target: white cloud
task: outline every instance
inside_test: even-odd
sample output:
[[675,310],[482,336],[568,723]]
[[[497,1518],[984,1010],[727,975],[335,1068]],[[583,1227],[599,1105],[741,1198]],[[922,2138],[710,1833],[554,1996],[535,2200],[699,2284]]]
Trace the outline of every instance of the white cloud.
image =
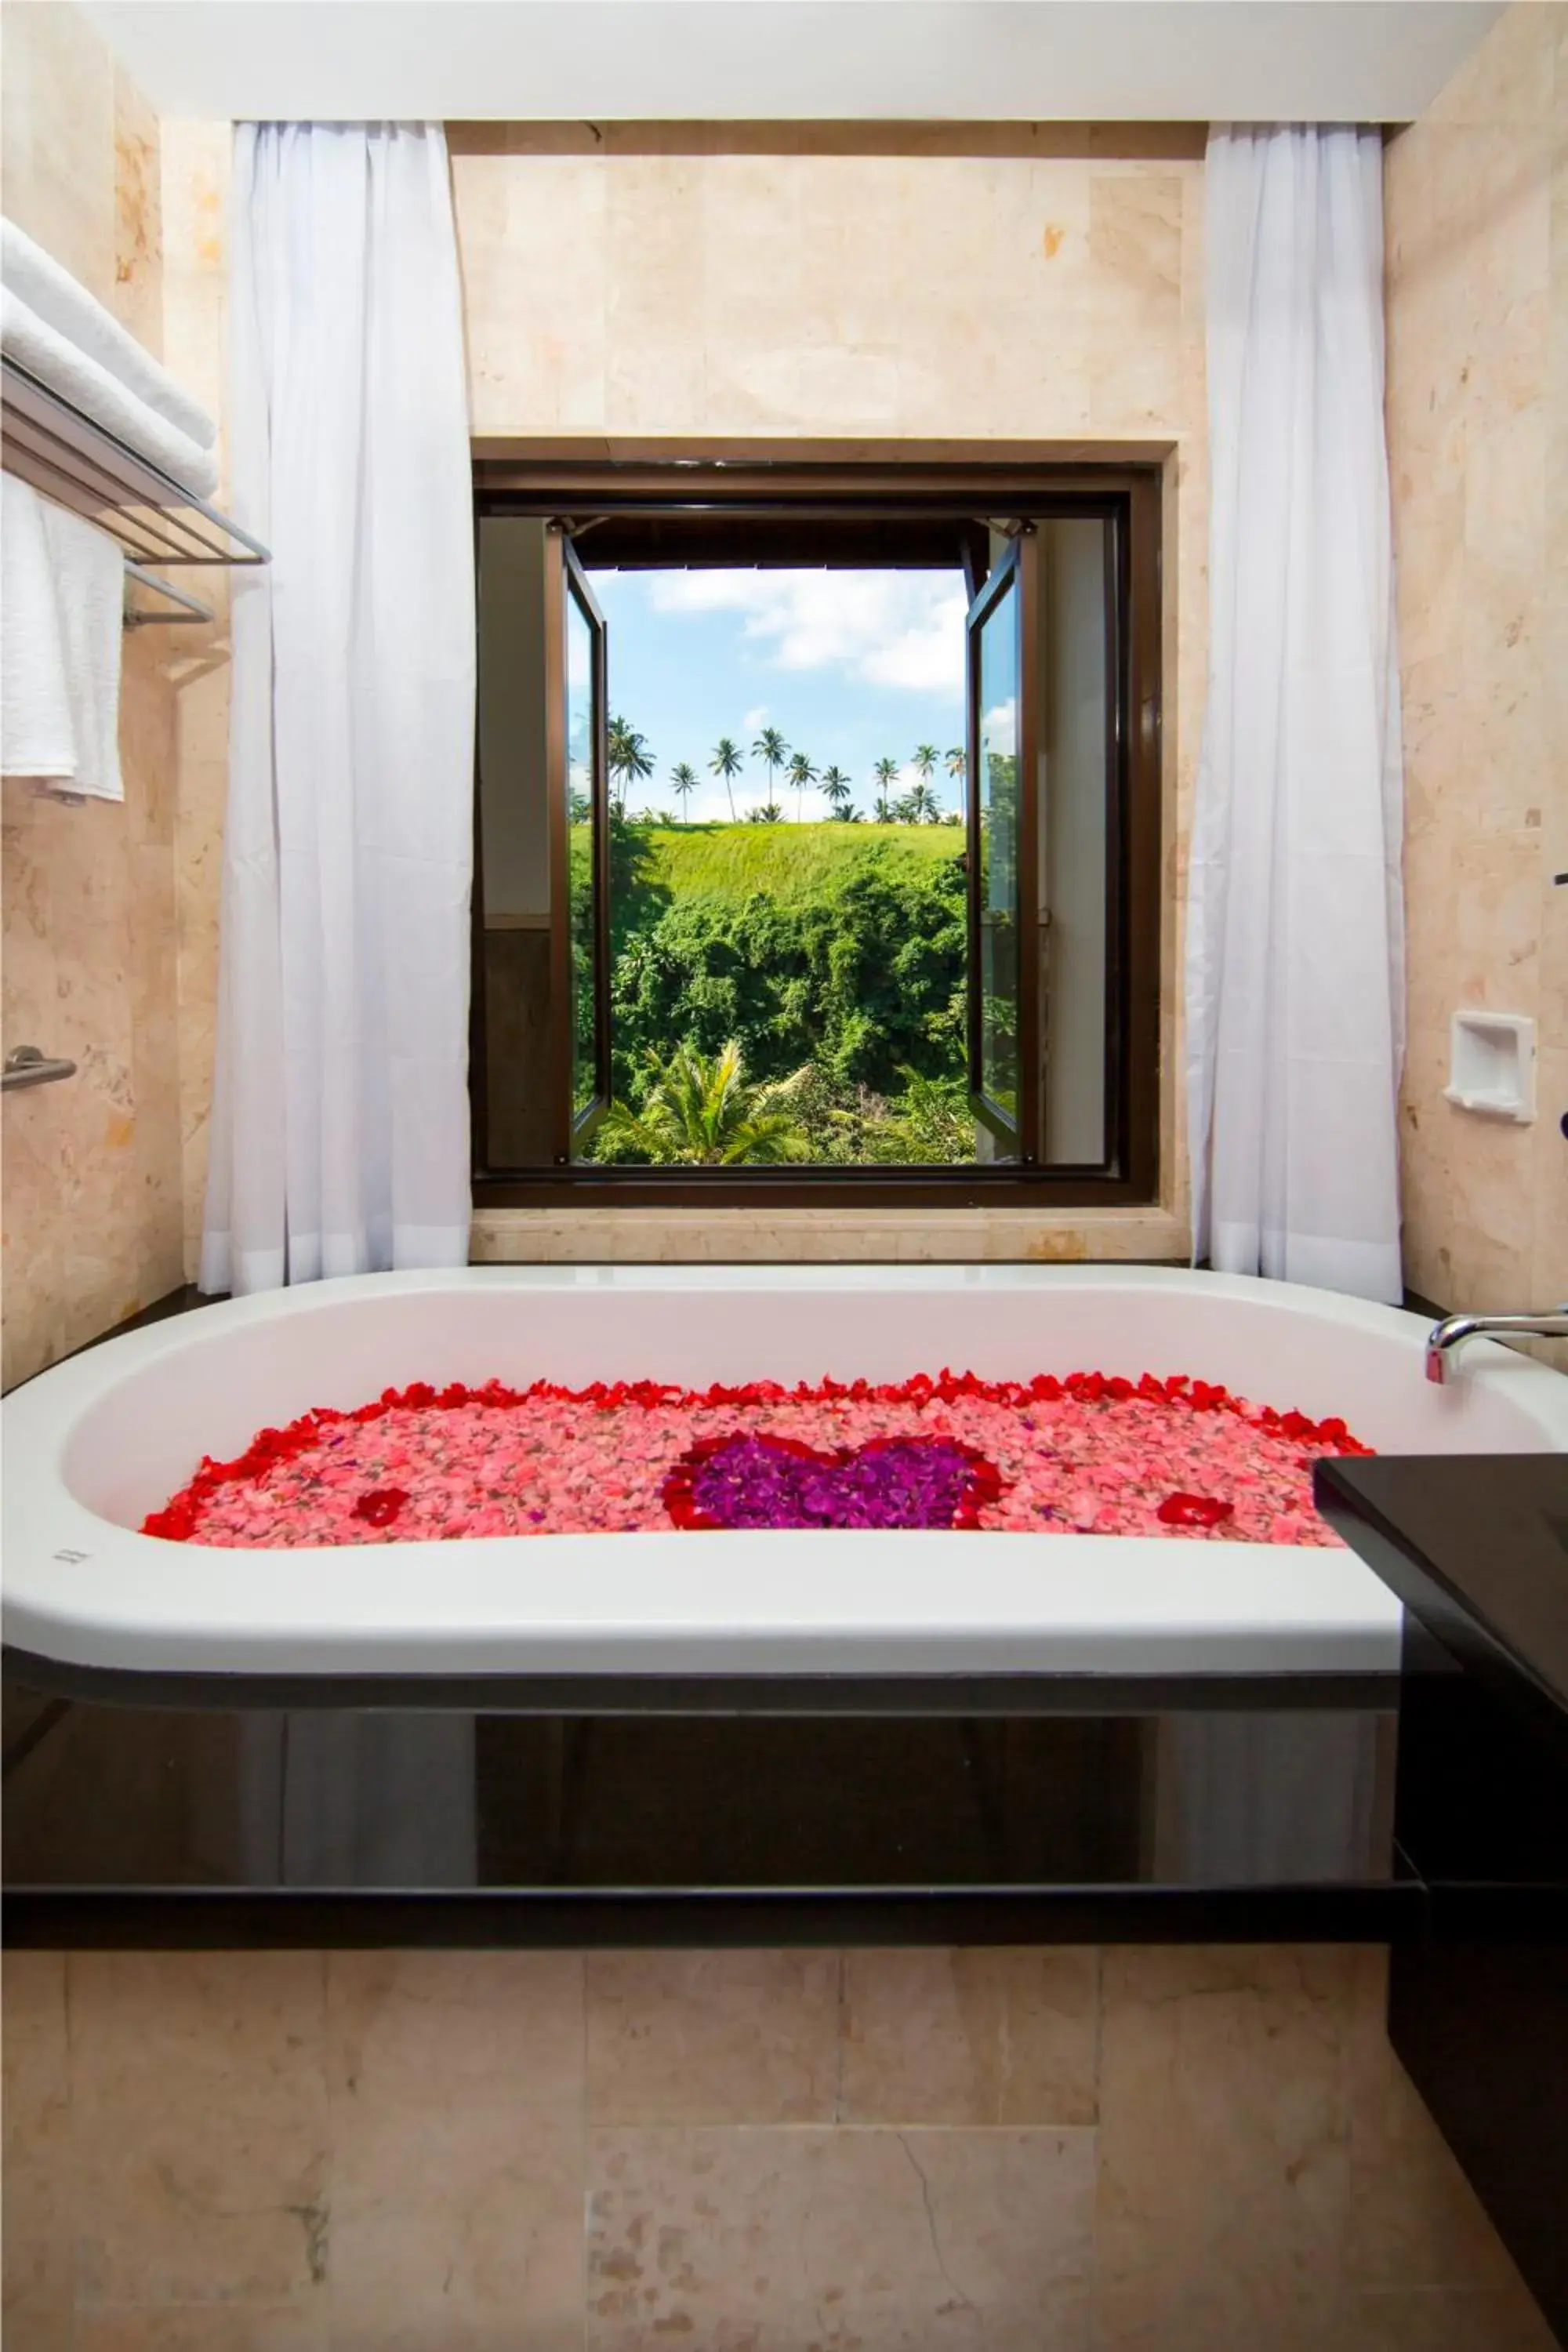
[[[904,691],[952,694],[962,690],[964,673],[964,597],[951,575],[917,572],[698,571],[655,573],[649,593],[654,608],[666,613],[733,612],[742,616],[742,634],[773,667],[795,671],[836,667],[868,683]],[[753,712],[742,722],[749,733],[766,715]]]
[[741,719],[741,731],[743,737],[751,737],[759,732],[768,720],[770,711],[765,704],[746,712]]
[[1016,748],[1016,703],[1012,697],[984,714],[981,724],[983,737],[989,751],[1005,755],[1013,753]]

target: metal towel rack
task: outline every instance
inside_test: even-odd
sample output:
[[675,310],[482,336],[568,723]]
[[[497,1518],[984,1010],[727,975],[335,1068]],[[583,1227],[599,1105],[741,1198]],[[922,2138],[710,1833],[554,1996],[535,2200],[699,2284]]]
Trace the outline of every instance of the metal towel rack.
[[216,615],[210,605],[127,558],[124,568],[126,581],[165,597],[179,610],[146,611],[132,604],[128,593],[123,624],[128,630],[148,625],[195,625],[212,622]]
[[0,360],[0,464],[54,501],[83,514],[118,540],[132,562],[142,564],[246,566],[268,563],[270,551],[217,509],[153,466],[9,359]]
[[[0,358],[0,465],[51,500],[85,516],[117,540],[126,554],[126,582],[165,598],[175,610],[153,613],[128,606],[125,625],[204,624],[214,619],[213,608],[145,568],[148,564],[252,566],[269,562],[269,550],[217,509],[153,466],[9,359]],[[77,1064],[29,1045],[14,1049],[0,1066],[0,1090],[7,1092],[53,1084],[75,1075]]]

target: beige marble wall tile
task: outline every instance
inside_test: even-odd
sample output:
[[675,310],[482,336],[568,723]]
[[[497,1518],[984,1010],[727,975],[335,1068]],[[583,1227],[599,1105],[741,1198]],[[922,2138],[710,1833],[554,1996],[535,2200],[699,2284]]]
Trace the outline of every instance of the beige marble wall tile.
[[11,2352],[49,2352],[68,2343],[72,2306],[70,2115],[64,1956],[58,1954],[17,1952],[6,1955],[4,1969],[4,2339]]
[[476,152],[457,142],[452,172],[464,270],[475,433],[483,436],[562,432],[729,434],[1019,436],[1042,442],[1096,432],[1135,438],[1178,429],[1183,404],[1184,211],[1202,168],[1192,160],[1103,163],[1029,156],[639,152],[600,155]]
[[100,300],[116,307],[115,68],[110,52],[78,10],[57,0],[9,0],[4,21],[3,160],[0,163],[0,195],[5,215],[48,250]]
[[[213,572],[205,591],[216,612],[211,627],[183,632],[180,661],[173,675],[177,754],[177,802],[174,819],[180,1139],[184,1276],[193,1280],[197,1271],[215,1051],[222,834],[226,790],[229,682],[229,576]],[[223,432],[226,318],[227,217],[233,134],[227,123],[175,119],[162,123],[161,200],[165,238],[164,331],[166,362],[220,420],[220,502],[228,488]]]
[[332,2157],[331,2213],[322,2255],[330,2282],[334,2352],[485,2352],[501,2341],[562,2352],[582,2342],[583,1962],[575,1954],[407,1952],[330,1955],[327,1963],[327,2065]]
[[114,271],[117,316],[155,357],[163,351],[163,243],[158,121],[152,108],[124,70],[116,64],[113,73],[115,164],[115,223]]
[[[174,845],[173,632],[127,635],[120,729],[125,804],[67,808],[8,781],[3,797],[4,1049],[32,1043],[77,1061],[79,1076],[57,1087],[7,1097],[3,1113],[5,1318],[3,1379],[7,1387],[174,1288],[182,1277],[176,982],[173,911]],[[23,1],[4,15],[4,208],[156,352],[161,340],[162,278],[157,121],[75,7]]]
[[872,1950],[852,1952],[846,1957],[840,2119],[851,2123],[898,2125],[1090,2125],[1097,2116],[1099,1955],[1088,1947],[1055,1949]]
[[1089,2132],[802,2130],[596,2131],[590,2141],[588,2344],[596,2352],[670,2340],[747,2347],[747,2352],[798,2352],[802,2346],[859,2345],[885,2352],[941,2352],[942,2347],[992,2347],[997,2352],[1087,2352],[1093,2221],[1093,2136]]
[[79,1954],[68,1959],[76,2296],[80,2310],[154,2309],[187,2305],[314,2305],[325,2281],[329,2130],[324,2060],[324,1964],[320,1954]]
[[[1401,1099],[1406,1275],[1411,1286],[1455,1308],[1552,1305],[1552,1282],[1568,1274],[1568,1165],[1556,1123],[1568,1106],[1558,1055],[1568,1041],[1557,872],[1568,870],[1568,646],[1560,583],[1568,557],[1568,74],[1563,66],[1568,6],[1522,0],[1506,12],[1422,121],[1393,140],[1385,154],[1389,431],[1405,722],[1410,1048]],[[1449,1017],[1469,1003],[1537,1018],[1542,1053],[1536,1127],[1507,1129],[1444,1103]]]
[[1539,1001],[1540,937],[1543,915],[1541,844],[1536,831],[1474,834],[1454,844],[1436,824],[1408,845],[1406,877],[1413,923],[1444,941],[1441,961],[1413,961],[1407,982],[1408,1020],[1412,1029],[1439,1029],[1458,1008],[1506,1012],[1535,1017]]
[[1090,372],[1090,425],[1096,433],[1139,432],[1168,427],[1184,415],[1183,265],[1184,197],[1191,174],[1124,170],[1095,173],[1090,182],[1089,254],[1095,297],[1094,356]]
[[587,1961],[587,2071],[589,2114],[596,2125],[801,2124],[833,2121],[837,2107],[841,1962],[836,1952],[733,1951],[591,1953]]

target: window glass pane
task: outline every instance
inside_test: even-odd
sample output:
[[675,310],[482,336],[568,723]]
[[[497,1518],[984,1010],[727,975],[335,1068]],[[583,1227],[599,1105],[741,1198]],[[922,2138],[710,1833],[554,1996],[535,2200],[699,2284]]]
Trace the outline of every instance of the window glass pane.
[[574,1116],[588,1108],[597,1094],[595,990],[596,902],[592,818],[595,754],[593,630],[574,593],[566,600],[567,761],[571,834],[570,855],[570,919],[573,1037],[573,1108]]
[[1015,583],[982,625],[979,646],[979,756],[978,777],[980,882],[980,1092],[998,1109],[1016,1119],[1018,1107],[1017,1026],[1019,901],[1017,859],[1019,819],[1018,739],[1020,698],[1017,630],[1017,588]]

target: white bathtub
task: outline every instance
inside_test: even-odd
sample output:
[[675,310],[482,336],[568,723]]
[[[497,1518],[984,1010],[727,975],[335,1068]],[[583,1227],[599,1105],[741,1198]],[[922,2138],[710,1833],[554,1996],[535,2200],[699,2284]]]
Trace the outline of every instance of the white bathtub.
[[993,1379],[1078,1370],[1192,1374],[1315,1419],[1337,1413],[1380,1452],[1568,1451],[1568,1381],[1493,1343],[1472,1343],[1449,1386],[1424,1381],[1420,1318],[1299,1287],[1164,1269],[989,1267],[586,1267],[499,1268],[338,1280],[210,1307],[118,1339],[38,1376],[5,1405],[4,1634],[13,1647],[79,1666],[174,1671],[364,1674],[1384,1674],[1397,1667],[1400,1610],[1385,1588],[1346,1550],[1057,1535],[836,1532],[577,1536],[258,1552],[172,1543],[136,1531],[207,1454],[222,1459],[315,1403],[352,1408],[391,1384],[653,1378],[695,1385],[749,1379],[901,1378],[950,1364]]

